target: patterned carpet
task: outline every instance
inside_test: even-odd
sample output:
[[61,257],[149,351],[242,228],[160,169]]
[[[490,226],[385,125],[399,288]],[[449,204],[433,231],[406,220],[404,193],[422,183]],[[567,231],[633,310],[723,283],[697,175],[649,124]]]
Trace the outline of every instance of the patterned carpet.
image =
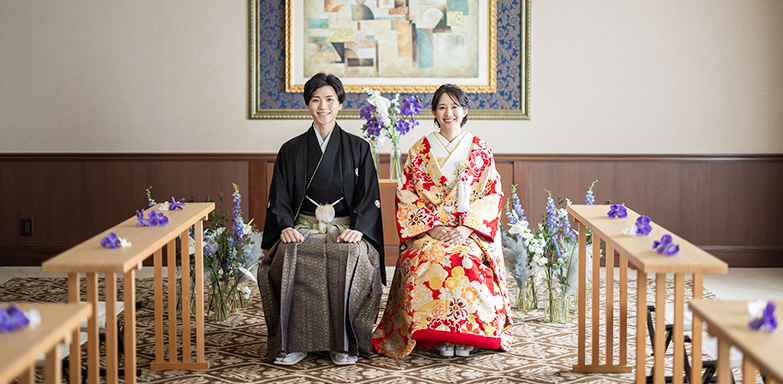
[[[312,354],[296,366],[282,367],[264,362],[266,331],[257,287],[253,287],[254,295],[240,312],[236,312],[225,322],[205,322],[206,357],[211,368],[205,371],[151,371],[148,367],[154,356],[153,279],[139,279],[137,283],[137,297],[143,307],[137,312],[138,366],[143,371],[138,381],[142,383],[428,383],[628,383],[633,382],[634,374],[580,374],[570,371],[577,358],[577,319],[575,313],[568,324],[552,324],[543,322],[543,311],[515,312],[514,343],[511,351],[506,353],[484,350],[478,351],[465,358],[441,358],[434,348],[418,348],[406,359],[398,360],[375,354],[371,359],[360,359],[356,365],[338,368],[332,364],[327,354]],[[63,278],[14,278],[0,286],[0,301],[67,301],[67,280]],[[629,340],[633,340],[636,318],[629,316]],[[649,302],[653,302],[654,281],[648,280]],[[627,361],[634,362],[635,347],[629,344]],[[636,292],[636,281],[629,281],[628,292]],[[710,292],[704,291],[705,299],[716,298]],[[516,288],[511,286],[512,300],[516,295]],[[627,307],[635,308],[633,296]],[[670,280],[667,288],[673,292],[673,284]],[[689,285],[686,289],[686,298],[691,295]],[[615,341],[615,356],[620,352]],[[42,383],[42,372],[38,372],[38,378]],[[650,356],[647,367],[653,364]],[[385,293],[381,308],[386,303]]]

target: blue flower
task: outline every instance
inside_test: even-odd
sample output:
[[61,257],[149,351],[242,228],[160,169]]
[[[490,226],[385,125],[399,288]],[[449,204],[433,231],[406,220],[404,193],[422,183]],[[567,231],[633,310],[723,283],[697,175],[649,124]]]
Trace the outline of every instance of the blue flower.
[[[763,327],[768,331],[772,331],[776,329],[778,325],[777,319],[774,314],[776,306],[774,302],[768,301],[760,317],[755,314],[751,314],[752,319],[748,324],[750,328],[754,330],[758,330]],[[750,308],[750,302],[749,305]]]
[[626,208],[623,203],[619,205],[615,204],[610,206],[610,209],[608,213],[608,217],[611,218],[626,218],[627,216],[627,212]]
[[652,248],[656,250],[654,251],[659,254],[665,254],[671,256],[675,256],[679,251],[679,245],[674,243],[670,234],[666,234],[659,240],[654,241]]
[[184,202],[184,198],[183,198],[178,201],[172,196],[172,201],[169,205],[169,210],[173,211],[174,210],[178,209],[182,210],[183,209],[185,204]]
[[651,220],[648,216],[643,215],[638,217],[636,221],[636,235],[646,236],[650,234],[652,230],[652,228],[650,224]]

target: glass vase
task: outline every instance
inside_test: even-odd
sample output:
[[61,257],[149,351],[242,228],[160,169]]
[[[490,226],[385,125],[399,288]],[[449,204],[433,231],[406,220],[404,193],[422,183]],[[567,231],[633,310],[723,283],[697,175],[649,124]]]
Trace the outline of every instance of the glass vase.
[[538,309],[538,299],[535,284],[532,279],[527,282],[521,287],[518,287],[517,303],[515,309],[519,311],[523,311],[525,312]]
[[221,287],[218,281],[213,279],[206,308],[207,314],[207,319],[214,321],[224,321],[229,318],[231,311],[231,298],[225,290],[229,287]]
[[[176,294],[177,298],[176,307],[176,313],[178,318],[182,317],[183,306],[182,293],[182,289],[181,278],[177,278]],[[190,296],[189,305],[190,317],[195,317],[196,304],[195,291],[195,287],[193,279],[191,279],[190,290]]]
[[570,316],[570,310],[571,296],[558,290],[548,290],[546,294],[545,303],[545,311],[544,322],[551,323],[568,323]]
[[379,167],[380,161],[380,153],[378,143],[374,141],[370,143],[372,159],[373,159],[373,163],[375,167],[376,171],[377,174],[380,175],[380,171]]
[[401,179],[402,175],[400,160],[401,158],[401,152],[398,146],[393,144],[390,154],[390,180],[397,181]]
[[233,312],[237,312],[243,310],[243,299],[241,291],[238,285],[230,294],[230,310]]

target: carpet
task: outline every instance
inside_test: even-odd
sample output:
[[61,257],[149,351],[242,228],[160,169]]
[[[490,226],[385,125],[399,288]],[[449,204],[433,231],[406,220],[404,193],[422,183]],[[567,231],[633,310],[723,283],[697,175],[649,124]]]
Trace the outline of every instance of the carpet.
[[[633,383],[634,374],[588,374],[574,373],[571,369],[577,358],[577,314],[572,314],[569,322],[565,324],[544,323],[544,311],[514,312],[513,344],[510,352],[479,350],[466,357],[441,358],[435,348],[418,348],[408,357],[401,360],[375,355],[370,359],[360,359],[356,365],[339,367],[333,365],[326,353],[311,354],[303,361],[295,366],[285,367],[266,363],[264,357],[266,346],[266,330],[257,287],[253,286],[253,297],[245,302],[244,308],[223,322],[205,321],[205,355],[211,369],[203,371],[150,371],[149,365],[154,359],[153,279],[137,279],[137,298],[143,305],[137,312],[137,361],[142,374],[137,381],[141,383],[396,383],[546,383],[560,384],[583,383]],[[67,278],[14,278],[0,286],[0,301],[13,302],[33,301],[44,302],[67,302]],[[629,316],[629,340],[634,340],[636,320],[634,311]],[[652,278],[648,282],[648,302],[654,302],[654,284]],[[628,362],[635,362],[635,347],[632,342],[628,348]],[[673,281],[667,281],[668,298],[673,298]],[[628,281],[628,292],[636,293],[636,281]],[[635,294],[631,295],[628,306],[635,309]],[[704,291],[704,299],[716,299],[712,293]],[[512,300],[516,295],[516,288],[512,285],[510,289]],[[692,296],[689,282],[686,287],[686,297]],[[605,351],[602,329],[600,351]],[[122,297],[122,285],[118,284],[118,298]],[[620,352],[615,340],[615,359]],[[381,307],[386,304],[386,287]],[[653,363],[650,355],[647,365],[648,369]],[[42,382],[42,372],[38,371],[38,380]],[[619,295],[615,284],[615,299]],[[615,337],[619,334],[615,323]],[[588,315],[588,342],[590,336]],[[651,353],[648,339],[647,351]]]

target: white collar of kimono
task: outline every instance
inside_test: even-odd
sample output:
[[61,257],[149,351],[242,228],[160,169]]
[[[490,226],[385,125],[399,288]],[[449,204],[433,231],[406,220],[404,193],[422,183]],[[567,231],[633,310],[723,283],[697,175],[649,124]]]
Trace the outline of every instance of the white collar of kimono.
[[428,137],[432,153],[440,165],[442,173],[447,179],[449,184],[453,183],[458,177],[459,164],[463,161],[469,159],[470,152],[472,145],[473,135],[466,131],[463,132],[450,142],[438,132],[432,132]]
[[318,142],[322,152],[325,152],[326,146],[327,146],[331,136],[334,131],[334,129],[332,129],[325,139],[322,139],[321,135],[317,129],[314,129]]

